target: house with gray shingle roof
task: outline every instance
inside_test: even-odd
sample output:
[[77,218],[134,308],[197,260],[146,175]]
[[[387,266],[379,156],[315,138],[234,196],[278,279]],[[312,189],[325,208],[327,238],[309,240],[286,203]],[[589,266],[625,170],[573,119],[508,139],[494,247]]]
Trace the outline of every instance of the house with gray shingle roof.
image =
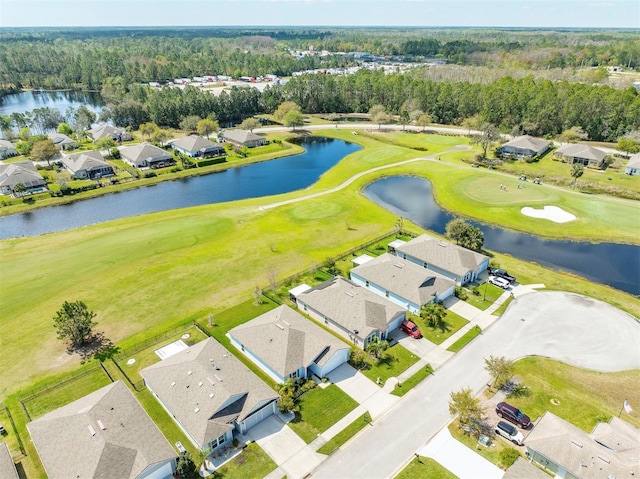
[[20,162],[5,164],[0,164],[0,192],[5,195],[13,195],[16,185],[21,184],[25,187],[25,191],[20,193],[20,195],[30,194],[46,190],[46,183],[44,179],[37,169],[32,161],[24,161]]
[[604,160],[607,155],[604,151],[598,149],[587,145],[577,144],[566,144],[558,148],[553,155],[572,165],[577,163],[594,168],[601,168],[603,164]]
[[500,152],[504,155],[519,158],[530,158],[537,155],[541,155],[549,149],[550,145],[550,141],[539,139],[528,135],[525,135],[514,138],[499,148]]
[[230,444],[233,439],[234,432],[244,434],[252,427],[276,411],[278,394],[213,338],[209,338],[144,369],[140,372],[148,388],[172,417],[196,447],[206,452]]
[[397,329],[406,316],[405,309],[363,287],[357,285],[342,277],[336,277],[296,296],[297,307],[317,320],[346,338],[355,345],[364,349],[374,337],[385,340],[390,333]]
[[57,147],[61,150],[64,151],[68,150],[72,150],[76,148],[76,142],[70,138],[66,135],[61,133],[48,133],[47,136],[53,143]]
[[48,477],[53,478],[88,478],[163,479],[172,475],[176,469],[176,452],[122,381],[117,381],[86,396],[51,412],[27,424],[29,432]]
[[512,466],[510,466],[502,477],[502,479],[549,479],[550,476],[534,465],[530,463],[523,457],[519,457]]
[[353,283],[365,287],[379,296],[384,297],[415,314],[419,314],[421,306],[434,301],[443,301],[455,293],[455,282],[447,277],[391,254],[385,253],[350,270],[350,278]]
[[543,415],[532,431],[526,438],[525,443],[529,459],[538,464],[557,477],[585,479],[630,478],[640,476],[640,463],[638,459],[640,450],[640,429],[616,417],[605,423],[598,423],[590,434],[548,411]]
[[103,138],[109,137],[115,141],[120,143],[124,141],[128,141],[132,140],[132,136],[125,129],[105,124],[100,124],[102,125],[97,125],[90,130],[89,131],[89,135],[92,139],[95,142]]
[[99,151],[90,151],[64,156],[61,161],[64,167],[77,179],[90,179],[92,180],[115,175],[113,167],[105,161],[102,155]]
[[392,253],[398,257],[416,264],[426,269],[433,271],[454,281],[459,285],[463,285],[473,281],[488,267],[490,258],[484,255],[425,234],[400,245],[396,240],[395,248],[390,248]]
[[120,148],[121,158],[135,168],[159,168],[171,166],[175,164],[175,160],[172,154],[160,148],[148,143],[142,143],[134,145]]
[[169,142],[173,149],[194,158],[207,158],[225,155],[224,147],[218,143],[215,143],[205,138],[194,135],[181,138]]
[[628,161],[625,168],[625,174],[629,175],[636,176],[640,175],[640,152],[631,156]]
[[322,378],[349,359],[350,346],[326,331],[285,304],[229,331],[228,335],[232,344],[240,350],[272,378],[279,383],[283,383],[290,378],[305,378],[313,375]]
[[15,464],[8,448],[6,442],[0,442],[0,477],[4,479],[20,479],[16,469]]
[[12,142],[2,139],[0,139],[0,159],[9,158],[7,157],[17,156],[18,152],[15,146]]
[[247,146],[245,147],[251,148],[266,145],[266,140],[262,137],[247,130],[242,130],[236,129],[234,130],[227,130],[222,133],[222,137],[223,141],[230,142],[240,147]]

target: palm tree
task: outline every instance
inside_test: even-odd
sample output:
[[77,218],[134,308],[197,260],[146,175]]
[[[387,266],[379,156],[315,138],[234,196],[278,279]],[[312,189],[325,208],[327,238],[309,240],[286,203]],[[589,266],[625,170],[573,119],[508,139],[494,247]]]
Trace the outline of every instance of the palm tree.
[[574,178],[574,182],[573,189],[575,190],[577,183],[577,179],[583,175],[584,171],[584,166],[580,163],[576,163],[572,165],[571,172],[571,177]]

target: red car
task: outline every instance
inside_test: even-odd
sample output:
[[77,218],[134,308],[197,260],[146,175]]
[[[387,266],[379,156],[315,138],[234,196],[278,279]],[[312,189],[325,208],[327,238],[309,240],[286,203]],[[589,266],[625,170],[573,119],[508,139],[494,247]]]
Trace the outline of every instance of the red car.
[[408,320],[403,320],[400,326],[400,329],[412,337],[418,339],[422,337],[422,335],[418,327],[412,322]]

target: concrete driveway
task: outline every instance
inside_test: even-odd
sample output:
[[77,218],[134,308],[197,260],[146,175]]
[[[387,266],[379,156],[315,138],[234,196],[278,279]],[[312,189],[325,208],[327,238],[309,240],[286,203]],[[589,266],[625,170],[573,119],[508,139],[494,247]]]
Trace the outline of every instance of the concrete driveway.
[[505,472],[451,436],[448,429],[444,428],[424,447],[418,451],[419,456],[430,457],[461,479],[501,479]]
[[313,472],[313,478],[335,479],[343,477],[369,479],[394,477],[407,462],[451,420],[448,410],[449,393],[468,387],[478,393],[491,378],[484,369],[484,358],[493,355],[515,359],[529,355],[538,355],[554,358],[580,367],[603,371],[614,371],[640,368],[640,323],[633,317],[605,303],[577,295],[559,292],[535,292],[520,297],[512,302],[504,315],[467,346],[406,395],[388,412],[344,447],[333,454]]

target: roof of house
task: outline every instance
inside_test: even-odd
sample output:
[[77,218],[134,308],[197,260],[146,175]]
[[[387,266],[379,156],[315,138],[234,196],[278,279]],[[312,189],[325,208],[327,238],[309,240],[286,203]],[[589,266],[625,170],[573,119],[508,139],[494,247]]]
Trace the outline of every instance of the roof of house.
[[640,430],[620,419],[613,417],[609,423],[599,423],[591,435],[579,428],[547,411],[526,439],[526,445],[578,477],[585,479],[613,477],[620,478],[640,475],[640,463],[638,459],[640,448]]
[[514,138],[508,142],[501,146],[506,147],[510,147],[531,150],[537,152],[545,149],[550,145],[549,141],[541,139],[535,138],[529,135],[522,135]]
[[226,130],[223,134],[223,138],[240,143],[245,143],[249,141],[263,140],[264,138],[247,130],[242,130],[236,129],[234,130]]
[[363,338],[367,337],[376,330],[385,331],[392,320],[397,317],[399,313],[404,313],[404,309],[388,300],[377,295],[366,288],[358,286],[341,277],[335,277],[297,296],[296,298],[349,331],[358,331],[357,335]]
[[549,479],[550,476],[522,457],[518,457],[515,463],[511,466],[510,466],[502,477],[502,479]]
[[70,477],[87,478],[135,478],[148,466],[166,461],[176,457],[176,453],[166,439],[122,381],[117,381],[86,396],[51,412],[27,424],[28,429],[48,476],[54,478]]
[[99,151],[88,151],[71,155],[65,156],[61,160],[64,165],[74,173],[80,170],[87,170],[98,167],[110,166],[104,159],[102,155]]
[[36,181],[44,184],[44,180],[41,174],[37,170],[33,162],[28,160],[19,162],[4,164],[0,164],[0,186],[8,186],[12,187],[19,183],[26,185],[32,182]]
[[89,134],[93,139],[94,141],[102,138],[108,136],[127,134],[125,129],[117,127],[110,125],[103,124],[101,125],[97,125],[89,130]]
[[349,346],[286,305],[283,305],[229,331],[229,335],[235,338],[244,346],[266,363],[281,376],[285,377],[294,372],[301,367],[307,367],[314,362],[321,366],[338,350],[351,348]]
[[61,133],[48,133],[47,136],[54,144],[55,145],[75,145],[76,143],[75,141],[70,138],[66,135]]
[[0,150],[1,150],[5,149],[16,150],[16,148],[14,144],[8,140],[0,139]]
[[217,143],[215,143],[205,138],[194,135],[183,137],[169,142],[173,145],[183,149],[187,151],[198,151],[205,150],[213,148],[223,148],[223,146]]
[[278,395],[265,383],[214,339],[209,338],[168,358],[142,370],[141,374],[147,384],[201,447],[207,444],[233,427],[233,421],[241,422],[258,408],[270,401],[277,399]]
[[424,234],[396,247],[396,251],[412,256],[421,261],[457,275],[463,276],[469,271],[476,271],[482,263],[488,259],[488,256],[475,252],[463,247],[449,243],[428,235]]
[[426,304],[433,300],[438,292],[442,293],[455,285],[454,281],[439,274],[435,273],[416,264],[388,253],[385,253],[375,258],[350,270],[361,277],[418,305]]
[[0,477],[7,479],[18,479],[19,477],[16,469],[15,464],[12,458],[7,445],[5,442],[0,442]]
[[172,159],[173,157],[170,153],[154,145],[147,143],[141,143],[135,145],[124,147],[120,149],[121,155],[133,163],[137,164],[144,160],[148,160],[151,158],[161,158]]
[[608,155],[603,151],[587,145],[577,144],[565,144],[556,150],[556,154],[560,154],[567,157],[580,158],[588,159],[589,160],[601,161]]
[[640,168],[640,152],[636,154],[632,155],[629,159],[626,165],[626,167],[631,168]]

